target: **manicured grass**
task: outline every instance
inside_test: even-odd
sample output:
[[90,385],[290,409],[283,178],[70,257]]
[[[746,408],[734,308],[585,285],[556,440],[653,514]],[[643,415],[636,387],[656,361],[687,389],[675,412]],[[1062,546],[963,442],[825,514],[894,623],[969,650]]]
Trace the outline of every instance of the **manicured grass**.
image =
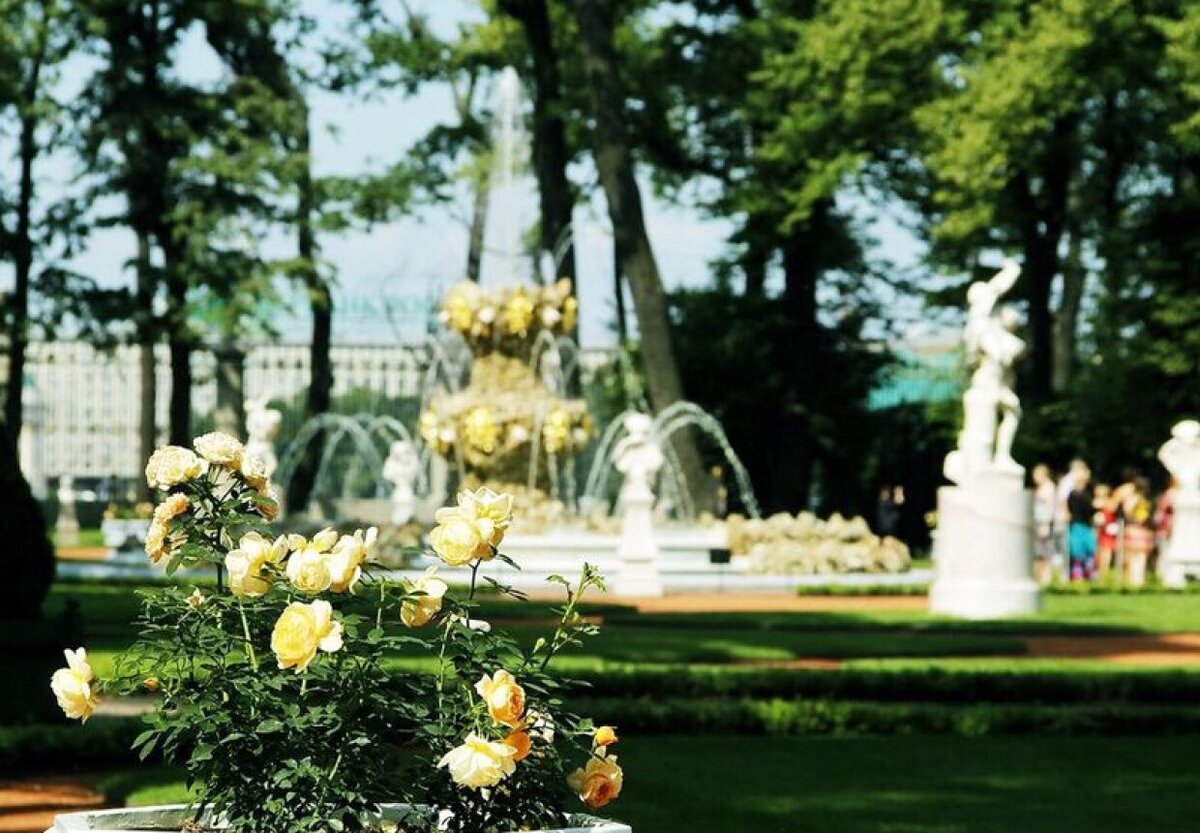
[[[844,833],[1119,833],[1135,830],[1186,830],[1200,808],[1200,774],[1194,766],[1197,738],[822,738],[625,737],[617,749],[627,775],[623,795],[603,813],[631,824],[637,833],[792,833],[799,830]],[[187,798],[177,775],[149,769],[138,776],[116,778],[119,793],[132,804],[163,803]]]
[[52,529],[50,537],[55,546],[68,546],[74,548],[100,548],[104,547],[103,532],[98,528],[88,528],[86,529],[80,529],[78,535],[78,540],[69,544],[63,544],[58,541],[56,532]]

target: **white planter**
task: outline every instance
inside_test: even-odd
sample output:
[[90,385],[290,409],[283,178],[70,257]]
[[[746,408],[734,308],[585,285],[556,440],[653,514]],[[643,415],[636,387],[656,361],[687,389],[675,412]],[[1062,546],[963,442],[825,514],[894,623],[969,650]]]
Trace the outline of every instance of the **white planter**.
[[144,542],[150,525],[150,519],[104,519],[101,523],[101,533],[104,545],[110,549],[118,551],[126,549],[140,549]]
[[[108,831],[112,833],[146,833],[150,831],[161,830],[167,833],[179,833],[183,823],[191,814],[187,805],[166,805],[133,809],[119,809],[63,814],[56,817],[54,826],[45,833],[83,833],[87,831]],[[532,832],[533,833],[632,833],[631,828],[623,824],[607,821],[584,815],[574,815],[567,822],[575,826]],[[389,804],[381,808],[385,820],[399,820],[409,812],[409,805]]]

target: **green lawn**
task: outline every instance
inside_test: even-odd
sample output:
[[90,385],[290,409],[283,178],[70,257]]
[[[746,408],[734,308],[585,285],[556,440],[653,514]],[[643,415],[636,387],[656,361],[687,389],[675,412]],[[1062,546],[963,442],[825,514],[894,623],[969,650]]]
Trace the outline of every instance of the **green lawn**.
[[[1200,774],[1194,765],[1197,738],[835,738],[625,737],[618,750],[627,775],[624,795],[608,809],[611,816],[629,822],[638,833],[792,833],[797,830],[854,833],[1123,833],[1136,830],[1186,830],[1200,809]],[[109,776],[103,786],[133,805],[181,800],[186,796],[176,773],[155,770]]]

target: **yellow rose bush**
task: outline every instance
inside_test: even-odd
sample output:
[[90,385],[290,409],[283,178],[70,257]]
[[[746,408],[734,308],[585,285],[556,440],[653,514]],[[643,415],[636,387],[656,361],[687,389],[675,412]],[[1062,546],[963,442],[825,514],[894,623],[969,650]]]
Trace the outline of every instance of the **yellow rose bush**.
[[[180,581],[143,595],[142,638],[117,661],[114,679],[98,680],[83,648],[65,652],[66,666],[54,673],[49,687],[66,716],[86,722],[107,695],[153,697],[159,706],[134,744],[144,757],[153,753],[184,769],[199,791],[196,823],[217,818],[239,833],[377,830],[381,803],[411,804],[404,831],[510,831],[563,827],[572,812],[604,806],[620,793],[623,776],[609,748],[617,741],[613,730],[563,711],[549,666],[558,653],[595,629],[577,611],[584,592],[603,583],[586,564],[578,584],[555,577],[567,596],[554,631],[530,647],[490,626],[476,598],[481,565],[500,558],[514,510],[512,497],[483,488],[461,492],[430,533],[428,558],[442,564],[399,581],[373,561],[378,531],[322,529],[311,536],[273,532],[270,524],[278,509],[262,467],[235,438],[214,432],[197,438],[192,449],[174,446],[157,451],[146,468],[147,481],[162,493],[147,542],[147,557],[169,574],[216,573],[216,587],[199,588]],[[388,659],[415,652],[432,658],[433,673],[397,676]],[[465,594],[453,593],[450,576],[456,571]],[[492,580],[496,590],[519,598],[520,594]]]

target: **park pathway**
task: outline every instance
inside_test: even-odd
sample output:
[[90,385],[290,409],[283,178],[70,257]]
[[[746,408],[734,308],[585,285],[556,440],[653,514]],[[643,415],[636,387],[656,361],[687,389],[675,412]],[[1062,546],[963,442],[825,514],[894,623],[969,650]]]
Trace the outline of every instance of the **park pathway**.
[[0,780],[0,833],[41,833],[50,827],[56,814],[68,812],[96,809],[104,806],[104,798],[89,785],[89,779],[82,776],[47,776],[43,777],[12,780]]

